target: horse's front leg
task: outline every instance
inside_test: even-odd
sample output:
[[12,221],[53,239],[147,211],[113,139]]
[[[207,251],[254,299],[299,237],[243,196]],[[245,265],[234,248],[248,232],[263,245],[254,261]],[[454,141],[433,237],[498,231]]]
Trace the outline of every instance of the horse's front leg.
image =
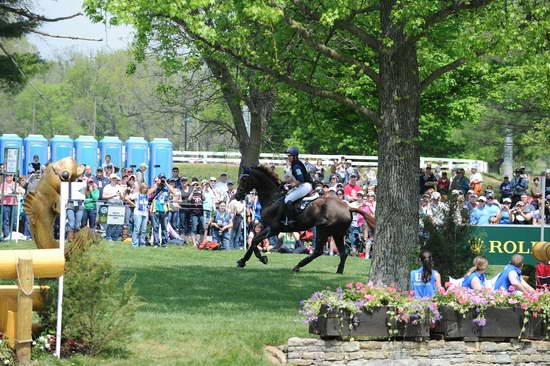
[[263,228],[259,233],[254,236],[248,249],[245,254],[241,259],[237,261],[237,267],[245,267],[246,263],[250,258],[253,252],[262,263],[267,264],[268,260],[267,256],[262,256],[257,246],[261,241],[271,236],[272,236],[271,229],[268,225],[267,227]]

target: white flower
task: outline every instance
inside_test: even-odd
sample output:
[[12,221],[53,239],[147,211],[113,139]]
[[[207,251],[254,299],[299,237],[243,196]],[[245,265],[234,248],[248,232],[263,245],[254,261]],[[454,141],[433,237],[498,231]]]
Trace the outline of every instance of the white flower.
[[4,364],[8,365],[10,362],[7,358],[5,361],[4,359]]

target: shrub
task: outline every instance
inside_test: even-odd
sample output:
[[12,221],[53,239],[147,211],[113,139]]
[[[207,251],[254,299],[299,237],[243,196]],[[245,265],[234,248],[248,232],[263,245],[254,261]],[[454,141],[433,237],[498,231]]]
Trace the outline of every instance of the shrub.
[[434,225],[428,218],[424,222],[424,228],[423,230],[427,237],[424,243],[424,248],[429,250],[432,254],[434,264],[434,268],[440,272],[443,282],[447,281],[449,276],[456,278],[462,277],[472,265],[473,258],[477,255],[481,254],[477,239],[472,237],[472,230],[469,224],[467,212],[463,209],[463,203],[458,201],[452,195],[450,199],[447,203],[449,208],[445,213],[442,225]]
[[[119,272],[113,265],[107,252],[100,246],[95,245],[89,248],[71,252],[71,257],[67,264],[64,279],[63,322],[63,335],[62,350],[63,354],[78,353],[84,353],[92,355],[123,348],[134,331],[134,319],[139,303],[133,287],[134,278],[121,285]],[[56,325],[57,282],[52,282],[49,294],[46,298],[45,310],[39,315],[48,333],[55,334]]]

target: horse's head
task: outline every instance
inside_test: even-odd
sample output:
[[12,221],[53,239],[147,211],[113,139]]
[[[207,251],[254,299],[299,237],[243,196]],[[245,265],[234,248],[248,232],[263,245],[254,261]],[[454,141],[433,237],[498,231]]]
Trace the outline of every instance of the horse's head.
[[250,169],[246,168],[240,176],[237,191],[234,198],[240,201],[245,199],[246,194],[247,194],[255,188],[255,181],[254,177],[250,173]]

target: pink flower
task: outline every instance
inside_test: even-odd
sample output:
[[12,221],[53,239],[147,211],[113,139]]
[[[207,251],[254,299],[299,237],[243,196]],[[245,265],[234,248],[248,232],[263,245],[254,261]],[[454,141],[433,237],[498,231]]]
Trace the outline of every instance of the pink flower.
[[527,304],[523,303],[522,302],[521,307],[524,311],[525,310],[527,309]]
[[452,283],[451,282],[447,282],[444,284],[445,288],[448,288],[452,286]]
[[445,289],[443,288],[439,288],[438,291],[438,293],[443,295],[444,293],[445,295]]
[[511,298],[508,300],[509,305],[510,304],[514,304],[518,303],[518,300]]
[[369,287],[373,287],[374,284],[373,281],[369,281],[367,285]]
[[508,289],[509,292],[514,292],[516,290],[514,286],[512,284]]
[[347,288],[352,289],[353,287],[353,283],[349,282],[351,283],[348,283],[344,286]]
[[360,282],[356,282],[355,285],[357,289],[360,289],[364,287],[364,284]]

